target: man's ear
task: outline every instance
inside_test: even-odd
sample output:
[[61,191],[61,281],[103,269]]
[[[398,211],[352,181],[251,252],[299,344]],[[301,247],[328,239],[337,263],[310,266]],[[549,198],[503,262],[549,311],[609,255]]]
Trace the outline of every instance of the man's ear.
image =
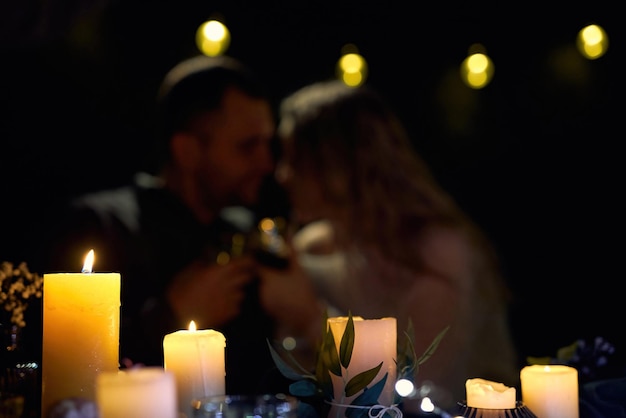
[[194,168],[197,163],[199,152],[199,141],[193,134],[186,132],[178,132],[173,135],[170,142],[170,150],[173,162],[178,166],[182,168]]

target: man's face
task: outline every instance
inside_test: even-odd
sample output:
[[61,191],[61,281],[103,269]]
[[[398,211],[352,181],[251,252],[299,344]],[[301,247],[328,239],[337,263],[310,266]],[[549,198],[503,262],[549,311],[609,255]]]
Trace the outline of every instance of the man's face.
[[275,124],[270,104],[266,100],[250,97],[236,89],[228,89],[224,96],[221,109],[210,113],[204,124],[205,145],[201,149],[205,161],[199,165],[196,175],[196,181],[206,204],[216,209],[231,205],[252,205],[257,202],[259,191],[265,177],[273,171],[273,159],[271,151],[271,142],[274,136]]

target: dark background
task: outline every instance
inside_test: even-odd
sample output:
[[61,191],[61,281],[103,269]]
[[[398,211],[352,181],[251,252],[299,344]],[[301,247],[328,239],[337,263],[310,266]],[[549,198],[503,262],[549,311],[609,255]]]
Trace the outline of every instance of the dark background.
[[[263,2],[223,1],[53,0],[4,2],[0,7],[0,233],[0,260],[28,261],[55,209],[72,195],[124,183],[142,166],[150,144],[154,93],[164,73],[179,60],[198,52],[193,41],[198,24],[211,17],[221,17],[233,36],[228,53],[246,62],[267,80],[277,99],[306,83],[334,76],[335,65],[345,44],[354,43],[370,65],[368,82],[388,97],[408,126],[418,150],[430,164],[439,180],[490,236],[500,254],[514,297],[513,323],[520,348],[527,355],[548,355],[577,338],[601,336],[623,345],[622,282],[624,278],[622,180],[624,29],[615,6],[596,1],[583,10],[552,3],[508,3],[494,9],[487,4],[397,1],[285,1]],[[495,79],[481,91],[467,89],[458,78],[458,68],[473,43],[483,43],[495,64]],[[583,60],[575,51],[576,31],[590,22],[602,25],[610,38],[609,53],[596,61]]]

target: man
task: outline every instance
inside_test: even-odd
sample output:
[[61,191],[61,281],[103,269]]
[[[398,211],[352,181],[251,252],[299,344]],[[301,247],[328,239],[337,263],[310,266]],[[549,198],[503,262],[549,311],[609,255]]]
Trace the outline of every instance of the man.
[[158,174],[140,174],[133,185],[113,190],[94,193],[78,199],[60,228],[65,238],[49,248],[55,260],[62,260],[66,265],[52,264],[48,271],[67,267],[68,260],[75,264],[90,249],[94,249],[98,271],[120,271],[122,278],[122,323],[120,347],[123,367],[133,364],[163,365],[162,340],[167,333],[187,328],[192,319],[199,329],[217,329],[226,336],[226,392],[230,394],[253,394],[286,391],[286,385],[272,362],[266,340],[276,338],[278,330],[306,338],[312,326],[318,328],[322,317],[311,286],[299,272],[297,264],[291,263],[287,271],[277,272],[262,266],[246,252],[233,254],[232,238],[256,225],[257,218],[241,208],[255,207],[263,181],[273,173],[274,164],[271,146],[275,128],[274,116],[270,101],[256,77],[239,62],[227,57],[212,58],[200,56],[182,61],[165,76],[158,97],[158,120],[160,132]]

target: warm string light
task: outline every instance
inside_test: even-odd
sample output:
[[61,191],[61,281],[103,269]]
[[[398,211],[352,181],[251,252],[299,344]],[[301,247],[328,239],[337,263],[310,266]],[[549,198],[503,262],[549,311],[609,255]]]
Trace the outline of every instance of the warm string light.
[[[490,84],[494,74],[494,64],[491,57],[487,54],[485,46],[479,43],[475,43],[470,46],[467,57],[463,60],[459,67],[460,77],[464,84],[472,89],[481,89]],[[223,19],[219,17],[206,20],[198,26],[196,33],[196,46],[201,53],[208,56],[217,56],[225,54],[229,47],[231,36],[228,27],[223,23]],[[350,43],[343,46],[338,60],[336,64],[336,77],[347,85],[353,87],[360,86],[366,82],[368,75],[368,63],[366,59],[360,52],[356,45]],[[587,59],[594,60],[599,58],[607,52],[609,42],[609,38],[603,27],[597,24],[584,26],[580,31],[574,42],[580,54]]]

